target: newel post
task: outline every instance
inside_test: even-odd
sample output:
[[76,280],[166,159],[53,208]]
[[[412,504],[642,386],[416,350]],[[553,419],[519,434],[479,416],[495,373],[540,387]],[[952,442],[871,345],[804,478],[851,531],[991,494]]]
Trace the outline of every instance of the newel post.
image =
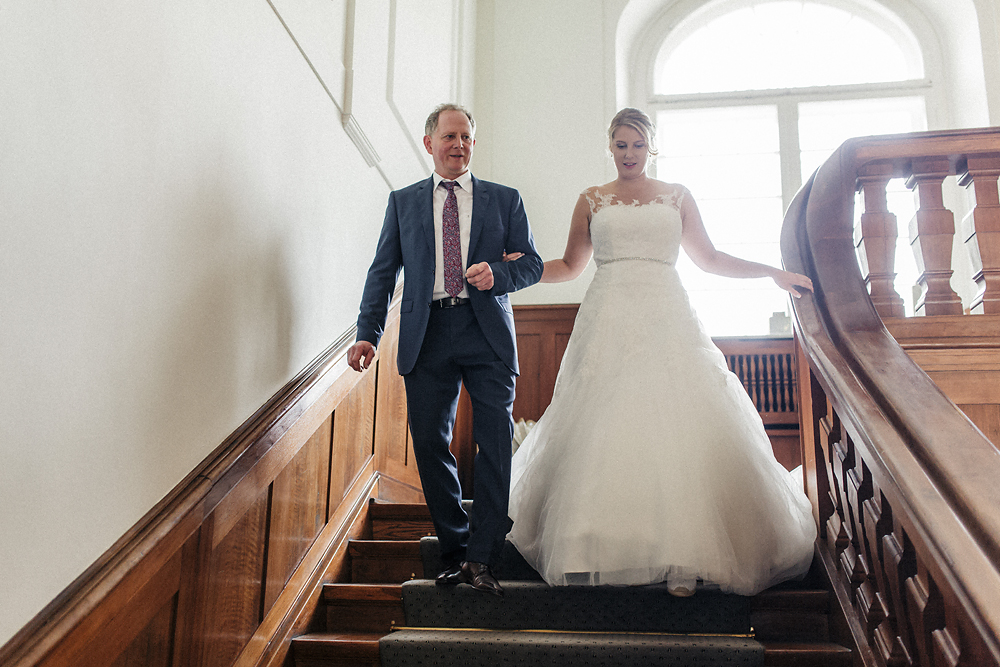
[[967,161],[965,173],[960,176],[959,184],[966,187],[972,186],[975,207],[962,221],[962,235],[971,259],[974,273],[973,278],[980,289],[971,304],[971,311],[978,314],[991,314],[1000,313],[1000,194],[998,190],[998,178],[1000,174],[1000,157],[970,157]]
[[861,193],[864,210],[854,234],[854,241],[862,273],[868,286],[872,302],[881,318],[904,317],[903,300],[895,290],[894,281],[896,274],[894,270],[895,252],[898,233],[896,216],[887,209],[886,188],[892,174],[892,164],[868,164],[860,170],[857,186]]
[[962,315],[961,299],[950,286],[952,248],[955,231],[954,214],[943,206],[942,182],[950,173],[949,159],[945,157],[913,160],[911,175],[906,184],[916,192],[918,207],[910,226],[910,239],[919,272],[918,283],[923,291],[913,310],[924,315]]

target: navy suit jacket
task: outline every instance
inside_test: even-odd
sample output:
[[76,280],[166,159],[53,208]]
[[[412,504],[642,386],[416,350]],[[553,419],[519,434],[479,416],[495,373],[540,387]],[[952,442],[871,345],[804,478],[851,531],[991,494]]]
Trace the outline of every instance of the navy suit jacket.
[[[388,308],[400,269],[404,270],[404,285],[400,311],[400,334],[397,363],[399,373],[405,375],[412,370],[422,345],[430,313],[435,271],[435,242],[433,212],[433,181],[432,177],[391,193],[375,257],[367,275],[358,322],[357,340],[366,340],[377,346],[382,335]],[[484,261],[490,264],[494,279],[493,289],[481,291],[467,284],[472,308],[487,340],[500,359],[517,375],[518,367],[513,318],[508,293],[535,284],[541,278],[543,263],[537,252],[519,193],[513,188],[477,179],[473,175],[473,205],[467,263],[466,267]],[[514,262],[503,262],[503,253],[521,252],[525,255]]]

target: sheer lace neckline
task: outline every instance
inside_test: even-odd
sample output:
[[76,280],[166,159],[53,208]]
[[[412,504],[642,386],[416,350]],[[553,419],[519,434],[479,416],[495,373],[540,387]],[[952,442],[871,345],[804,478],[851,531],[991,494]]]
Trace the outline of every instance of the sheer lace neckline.
[[583,194],[589,204],[592,215],[602,208],[613,206],[636,208],[653,205],[667,205],[679,210],[683,196],[683,189],[678,189],[668,193],[660,193],[651,200],[646,202],[641,202],[634,198],[629,202],[615,193],[602,193],[594,188],[586,190]]

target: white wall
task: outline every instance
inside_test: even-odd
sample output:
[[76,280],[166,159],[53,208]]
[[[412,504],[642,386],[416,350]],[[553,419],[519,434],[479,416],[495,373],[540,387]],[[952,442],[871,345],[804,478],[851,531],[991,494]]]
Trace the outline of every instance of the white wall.
[[[346,52],[349,0],[263,0],[84,2],[0,2],[0,370],[0,643],[5,641],[95,560],[277,390],[353,324],[367,267],[373,254],[388,191],[428,175],[428,160],[418,151],[425,115],[441,100],[471,101],[475,6],[471,0],[395,1],[362,0],[355,15],[354,52]],[[381,161],[371,168],[342,128],[341,112],[348,106]],[[354,100],[345,99],[346,65],[353,57]]]
[[[605,69],[607,24],[602,0],[563,2],[524,0],[479,0],[476,80],[477,144],[472,169],[476,175],[517,187],[521,192],[539,252],[545,260],[563,256],[571,214],[579,195],[586,187],[614,179],[614,170],[607,147],[606,126],[613,112],[613,87],[609,93]],[[554,285],[537,285],[512,294],[513,303],[572,303],[581,301],[594,267],[574,282]]]

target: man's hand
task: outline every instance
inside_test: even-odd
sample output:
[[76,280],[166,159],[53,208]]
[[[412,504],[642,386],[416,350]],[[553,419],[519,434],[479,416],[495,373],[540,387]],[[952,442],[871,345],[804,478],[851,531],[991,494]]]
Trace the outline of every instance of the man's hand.
[[370,342],[362,340],[357,342],[349,348],[347,356],[348,363],[350,367],[359,372],[369,367],[375,355],[375,348]]
[[489,290],[493,287],[494,281],[493,272],[488,262],[480,262],[469,267],[466,273],[466,278],[469,284],[481,291]]

